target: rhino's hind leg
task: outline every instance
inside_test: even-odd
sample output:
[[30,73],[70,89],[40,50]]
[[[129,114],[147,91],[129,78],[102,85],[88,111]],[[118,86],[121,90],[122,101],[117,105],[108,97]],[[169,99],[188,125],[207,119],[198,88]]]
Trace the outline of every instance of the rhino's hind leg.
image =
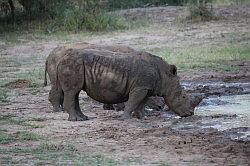
[[[77,110],[78,109],[79,103],[76,100],[76,95],[78,98],[78,94],[80,93],[73,91],[66,91],[68,92],[64,92],[64,101],[63,106],[64,104],[64,109],[68,112],[69,116],[68,120],[71,121],[82,121],[87,120],[85,116],[81,116]],[[78,103],[78,105],[76,105],[77,103]]]
[[60,95],[60,106],[62,111],[64,111],[63,104],[64,99],[64,95],[63,90],[61,90]]
[[131,92],[130,92],[128,101],[126,102],[125,107],[124,113],[122,117],[123,119],[127,119],[132,117],[132,114],[133,112],[140,117],[137,118],[143,118],[144,114],[143,110],[144,108],[145,103],[148,91],[149,90],[145,89],[138,88],[136,89],[135,89]]
[[63,100],[63,92],[61,88],[57,88],[56,86],[52,85],[51,89],[49,93],[49,100],[53,107],[53,111],[56,112],[62,111],[63,110],[62,106]]
[[85,115],[83,114],[80,108],[79,99],[79,93],[81,92],[78,92],[75,97],[75,99],[76,105],[75,103],[75,108],[77,112],[76,112],[78,116],[82,117],[84,120],[88,120],[89,118]]

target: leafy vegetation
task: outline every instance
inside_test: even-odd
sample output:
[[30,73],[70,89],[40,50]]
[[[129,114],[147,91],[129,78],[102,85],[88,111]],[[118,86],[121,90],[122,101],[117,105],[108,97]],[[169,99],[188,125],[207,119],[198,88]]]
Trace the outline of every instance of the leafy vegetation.
[[24,31],[39,32],[51,33],[61,31],[75,32],[84,31],[107,31],[127,28],[117,16],[102,9],[97,0],[77,1],[72,1],[68,0],[64,1],[60,0],[51,1],[45,0],[20,0],[14,4],[18,4],[15,10],[15,16],[8,14],[2,14],[2,17],[0,17],[0,21],[2,25],[0,28],[0,32]]
[[[49,34],[62,31],[71,32],[89,31],[93,32],[100,31],[106,31],[121,30],[129,28],[133,21],[128,22],[114,14],[112,11],[118,9],[125,9],[129,8],[142,7],[166,5],[179,5],[194,4],[190,6],[190,19],[195,20],[209,20],[213,18],[209,9],[205,4],[209,3],[222,3],[217,0],[119,0],[121,1],[113,0],[102,1],[98,0],[52,0],[54,1],[46,0],[0,0],[1,9],[0,12],[0,21],[1,25],[0,30],[1,33],[8,32],[16,32],[20,33],[27,32],[31,32]],[[238,3],[247,2],[246,0],[223,0],[224,3]]]

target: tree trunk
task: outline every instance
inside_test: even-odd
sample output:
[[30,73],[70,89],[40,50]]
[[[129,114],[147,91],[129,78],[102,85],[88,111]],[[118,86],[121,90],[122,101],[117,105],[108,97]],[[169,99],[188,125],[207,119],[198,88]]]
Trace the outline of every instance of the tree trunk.
[[12,0],[8,0],[9,5],[11,10],[11,15],[13,22],[15,18],[15,8],[14,4]]

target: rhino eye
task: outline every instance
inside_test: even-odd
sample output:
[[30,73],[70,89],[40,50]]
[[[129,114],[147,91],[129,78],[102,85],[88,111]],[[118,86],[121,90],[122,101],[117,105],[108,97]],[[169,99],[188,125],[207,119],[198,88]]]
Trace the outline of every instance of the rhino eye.
[[184,99],[187,97],[183,96]]

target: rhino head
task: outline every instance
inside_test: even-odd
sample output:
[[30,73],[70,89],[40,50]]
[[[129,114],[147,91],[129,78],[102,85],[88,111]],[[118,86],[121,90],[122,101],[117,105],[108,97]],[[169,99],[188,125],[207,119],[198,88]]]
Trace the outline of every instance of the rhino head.
[[197,105],[201,102],[202,98],[203,97],[194,97],[187,94],[183,91],[181,92],[172,92],[172,94],[168,96],[164,96],[164,99],[168,106],[170,111],[171,111],[177,114],[182,117],[186,117],[189,116],[194,115],[194,110]]
[[202,98],[201,96],[194,97],[185,93],[180,84],[179,78],[177,75],[177,70],[176,66],[172,65],[170,65],[169,72],[165,72],[165,78],[166,80],[162,82],[166,85],[163,87],[162,86],[163,93],[163,97],[165,101],[169,108],[169,110],[177,114],[182,117],[185,117],[190,116],[194,114],[194,110],[197,105],[201,102]]

